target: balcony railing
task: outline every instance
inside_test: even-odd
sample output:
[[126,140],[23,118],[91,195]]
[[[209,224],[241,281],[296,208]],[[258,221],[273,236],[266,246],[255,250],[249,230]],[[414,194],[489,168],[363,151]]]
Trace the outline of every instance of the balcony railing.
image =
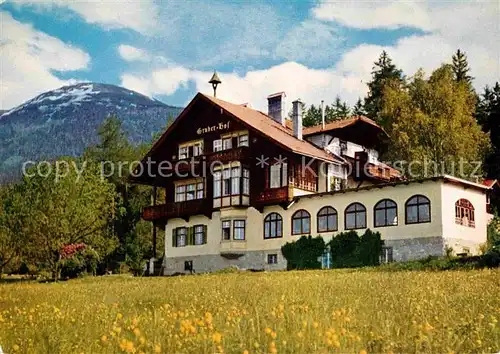
[[262,192],[256,196],[255,201],[256,204],[268,204],[279,203],[288,201],[289,191],[288,185],[284,187],[267,189]]
[[224,164],[228,163],[232,161],[242,161],[250,157],[249,148],[245,146],[235,148],[216,152],[210,152],[205,154],[178,160],[174,165],[178,172],[183,172],[199,168],[201,166],[200,162],[205,158],[208,163],[212,163],[216,161]]
[[217,161],[223,163],[228,163],[232,161],[239,161],[247,159],[249,156],[249,149],[245,145],[241,147],[235,148],[216,152],[205,155],[207,156],[207,162],[210,163]]
[[475,221],[464,218],[456,217],[455,220],[456,224],[465,226],[473,228],[475,227]]
[[204,199],[199,199],[195,200],[181,202],[174,202],[147,207],[143,211],[143,219],[147,221],[152,221],[161,219],[165,219],[181,217],[186,217],[188,216],[202,213],[204,206]]

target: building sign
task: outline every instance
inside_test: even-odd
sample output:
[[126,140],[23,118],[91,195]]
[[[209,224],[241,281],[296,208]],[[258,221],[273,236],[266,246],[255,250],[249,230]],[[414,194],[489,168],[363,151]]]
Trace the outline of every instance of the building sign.
[[230,121],[226,121],[228,122],[221,122],[216,125],[199,128],[197,130],[197,134],[200,135],[201,135],[212,132],[225,130],[229,129],[230,123]]

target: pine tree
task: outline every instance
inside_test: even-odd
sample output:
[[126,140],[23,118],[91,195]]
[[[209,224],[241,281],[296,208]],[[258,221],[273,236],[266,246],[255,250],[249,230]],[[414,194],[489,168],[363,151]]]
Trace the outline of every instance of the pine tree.
[[[484,92],[480,98],[476,113],[476,119],[486,133],[489,133],[492,148],[485,159],[484,166],[487,177],[493,179],[500,179],[500,85],[497,81],[493,88],[487,86],[484,90]],[[496,206],[497,211],[500,210],[500,193],[496,192],[491,199],[492,204]]]
[[340,120],[348,118],[350,115],[350,109],[346,101],[341,101],[341,100],[339,96],[337,96],[335,100],[335,102],[333,106],[334,108],[336,120]]
[[352,114],[355,116],[366,116],[366,112],[364,108],[363,102],[362,101],[359,97],[354,107],[353,108]]
[[368,117],[375,120],[384,126],[386,122],[384,118],[380,116],[385,86],[390,85],[396,88],[400,87],[404,81],[402,70],[398,69],[393,63],[387,52],[383,51],[380,56],[377,62],[374,63],[372,74],[372,79],[368,84],[369,91],[364,103],[364,108]]
[[454,76],[456,82],[466,82],[469,86],[474,78],[468,74],[470,70],[468,63],[467,57],[465,53],[459,49],[455,53],[452,58],[452,65]]
[[306,111],[303,117],[303,126],[306,127],[315,126],[321,124],[322,120],[321,113],[321,108],[314,105],[311,105]]

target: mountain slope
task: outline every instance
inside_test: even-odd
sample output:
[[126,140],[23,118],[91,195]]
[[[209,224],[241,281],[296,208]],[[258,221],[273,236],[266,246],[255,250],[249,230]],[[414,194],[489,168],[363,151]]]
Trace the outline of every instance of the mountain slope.
[[183,108],[170,106],[133,91],[113,85],[94,83],[80,83],[44,93],[5,113],[0,116],[0,175],[18,175],[23,162],[32,160],[53,159],[59,156],[79,156],[87,145],[97,143],[97,129],[108,114],[116,114],[120,119],[132,142],[137,143],[150,141],[153,135],[165,126],[170,117],[175,118]]

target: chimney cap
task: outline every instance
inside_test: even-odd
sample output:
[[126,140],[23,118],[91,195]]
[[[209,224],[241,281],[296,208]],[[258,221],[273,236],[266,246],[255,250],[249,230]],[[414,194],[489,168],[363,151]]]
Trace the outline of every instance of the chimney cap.
[[212,77],[209,82],[211,84],[220,84],[221,82],[221,81],[216,71],[214,71],[214,73]]
[[267,95],[267,99],[268,99],[281,96],[286,96],[285,92],[283,91],[277,93],[271,94],[268,96]]

